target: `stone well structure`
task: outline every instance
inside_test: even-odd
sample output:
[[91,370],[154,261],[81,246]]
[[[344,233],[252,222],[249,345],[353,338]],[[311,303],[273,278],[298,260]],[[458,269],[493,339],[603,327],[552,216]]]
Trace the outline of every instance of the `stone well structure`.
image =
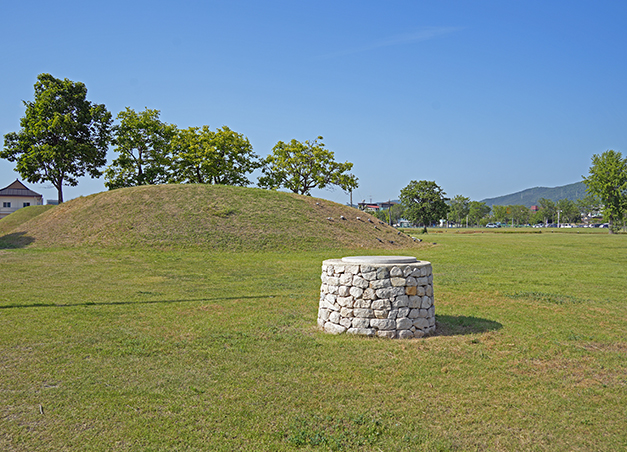
[[318,326],[328,333],[337,334],[344,333],[402,339],[419,338],[435,331],[435,315],[432,268],[430,262],[418,261],[415,257],[403,256],[356,256],[323,261],[321,278],[322,282],[318,318]]

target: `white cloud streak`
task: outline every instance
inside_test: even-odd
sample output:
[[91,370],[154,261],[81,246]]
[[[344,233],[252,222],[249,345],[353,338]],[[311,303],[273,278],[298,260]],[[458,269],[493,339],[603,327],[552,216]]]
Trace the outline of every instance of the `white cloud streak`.
[[318,56],[317,59],[330,59],[342,56],[365,52],[382,48],[430,40],[440,36],[452,33],[462,29],[459,27],[428,27],[415,32],[396,35],[381,39],[366,46],[343,50],[338,51]]

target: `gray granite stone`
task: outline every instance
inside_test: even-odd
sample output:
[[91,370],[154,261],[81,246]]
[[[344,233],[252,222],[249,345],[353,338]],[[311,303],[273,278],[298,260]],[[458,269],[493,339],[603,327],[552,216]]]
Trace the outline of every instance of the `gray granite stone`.
[[328,333],[335,334],[339,334],[344,333],[347,329],[344,327],[340,325],[329,322],[324,323],[324,331]]
[[367,328],[351,328],[346,331],[347,334],[351,334],[367,336],[374,336],[376,332],[376,330],[375,329]]
[[371,319],[370,324],[371,327],[374,328],[381,330],[392,330],[396,329],[396,324],[395,320],[387,319]]
[[397,335],[399,339],[409,339],[414,337],[414,333],[412,331],[405,329],[406,330],[401,330],[397,331]]

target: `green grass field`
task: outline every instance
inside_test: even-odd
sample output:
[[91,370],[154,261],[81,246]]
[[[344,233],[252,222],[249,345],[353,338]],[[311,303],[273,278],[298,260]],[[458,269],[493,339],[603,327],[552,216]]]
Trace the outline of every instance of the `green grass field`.
[[[233,253],[185,249],[23,248],[0,250],[0,451],[316,450],[411,451],[452,450],[536,450],[559,451],[622,450],[627,449],[627,235],[554,233],[528,234],[486,233],[459,234],[447,231],[420,236],[428,244],[419,250],[375,251],[364,250]],[[348,254],[411,254],[433,263],[438,334],[430,338],[402,341],[327,335],[315,329],[322,260]]]

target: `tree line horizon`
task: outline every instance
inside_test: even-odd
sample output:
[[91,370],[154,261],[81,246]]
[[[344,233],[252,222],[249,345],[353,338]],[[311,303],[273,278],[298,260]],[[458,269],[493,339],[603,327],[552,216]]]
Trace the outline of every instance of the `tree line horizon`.
[[[248,177],[254,170],[261,169],[256,186],[267,189],[283,188],[302,195],[310,195],[312,189],[338,186],[348,193],[358,187],[358,178],[350,172],[353,166],[351,162],[336,162],[334,153],[325,147],[322,136],[302,142],[293,139],[289,142],[279,141],[265,159],[255,154],[247,137],[224,126],[213,131],[207,125],[182,128],[160,121],[160,111],[146,108],[138,113],[128,106],[115,117],[119,123],[114,125],[112,115],[103,104],[95,104],[87,100],[87,87],[81,82],[74,82],[43,73],[39,75],[34,86],[34,101],[23,101],[27,111],[20,121],[21,131],[6,133],[0,157],[16,163],[16,171],[30,183],[49,181],[57,190],[59,203],[63,203],[63,186],[77,186],[79,177],[88,175],[94,179],[104,175],[106,189],[169,183],[194,183],[250,186]],[[589,195],[576,203],[565,199],[554,202],[543,198],[539,202],[540,208],[531,221],[542,218],[544,222],[554,222],[554,213],[559,211],[568,222],[575,222],[582,209],[600,210],[610,225],[610,232],[616,232],[619,223],[624,223],[627,210],[627,160],[620,152],[609,150],[599,155],[593,155],[588,178],[582,175]],[[423,227],[450,216],[459,224],[465,218],[477,224],[492,211],[495,221],[510,219],[519,224],[528,223],[531,218],[530,210],[524,206],[493,206],[458,195],[450,199],[434,181],[412,181],[400,191],[401,208],[405,219]],[[107,166],[106,155],[110,145],[118,156]]]
[[[527,206],[518,204],[501,205],[495,204],[490,207],[485,202],[472,200],[462,195],[457,195],[452,198],[443,198],[447,206],[446,211],[438,212],[444,216],[434,219],[430,225],[446,220],[450,224],[476,226],[485,226],[490,223],[512,224],[516,225],[535,224],[548,224],[557,223],[559,218],[560,223],[578,223],[582,221],[582,215],[592,214],[597,215],[601,209],[598,199],[590,195],[575,201],[564,198],[557,201],[545,198],[537,199],[537,210],[533,210]],[[384,222],[397,224],[405,218],[405,206],[402,202],[390,206],[387,210],[383,209],[374,212],[375,216]]]
[[[252,184],[248,177],[254,170],[261,169],[257,185],[262,188],[273,189],[284,188],[299,194],[310,195],[312,189],[336,185],[348,192],[358,187],[358,178],[349,172],[354,165],[349,162],[336,162],[334,153],[326,148],[322,136],[302,142],[294,139],[288,142],[279,141],[272,149],[271,154],[263,158],[254,153],[248,138],[226,126],[213,130],[207,125],[182,129],[159,120],[160,110],[146,108],[138,113],[128,106],[116,116],[118,123],[113,125],[113,116],[103,104],[96,104],[86,100],[87,90],[84,83],[58,79],[49,74],[40,74],[34,86],[34,101],[23,101],[27,111],[20,121],[21,131],[6,133],[0,157],[16,163],[16,171],[30,183],[49,181],[57,190],[59,203],[63,203],[63,186],[77,186],[79,177],[87,175],[93,178],[104,176],[106,189],[169,183],[198,183],[247,186]],[[106,155],[110,145],[117,156],[107,167]]]

